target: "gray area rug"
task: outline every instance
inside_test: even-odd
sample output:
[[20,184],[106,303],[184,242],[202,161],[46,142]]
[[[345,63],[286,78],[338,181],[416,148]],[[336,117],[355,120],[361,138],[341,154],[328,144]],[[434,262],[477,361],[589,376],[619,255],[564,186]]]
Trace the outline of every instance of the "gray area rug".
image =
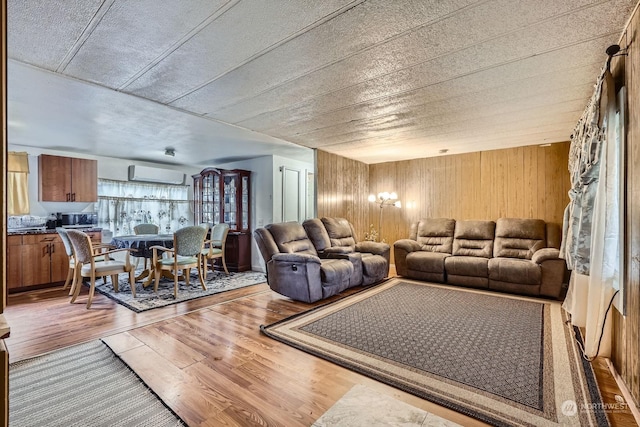
[[498,426],[529,425],[608,425],[606,416],[601,410],[601,400],[590,365],[584,362],[573,339],[574,330],[565,324],[566,317],[558,302],[457,288],[401,279],[393,279],[381,285],[271,325],[261,327],[261,331],[271,337],[446,407]]
[[122,273],[119,278],[119,292],[115,292],[109,278],[106,285],[101,279],[96,279],[96,290],[126,307],[136,312],[140,312],[198,298],[248,286],[266,282],[266,276],[262,273],[253,271],[232,273],[228,276],[223,272],[209,272],[208,277],[205,283],[207,290],[203,290],[196,273],[192,270],[189,287],[184,281],[179,281],[178,299],[174,299],[174,281],[164,278],[160,280],[157,294],[153,291],[153,283],[144,289],[140,280],[136,285],[136,298],[133,298],[127,276]]
[[56,426],[64,427],[111,426],[183,426],[184,424],[102,341],[93,341],[88,343],[66,348],[41,356],[11,364],[9,370],[9,406],[10,414],[9,425],[13,427]]

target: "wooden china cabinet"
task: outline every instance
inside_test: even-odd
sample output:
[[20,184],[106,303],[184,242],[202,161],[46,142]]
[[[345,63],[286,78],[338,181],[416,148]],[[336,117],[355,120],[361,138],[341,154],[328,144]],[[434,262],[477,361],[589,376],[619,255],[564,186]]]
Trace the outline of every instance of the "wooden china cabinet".
[[251,171],[241,170],[227,170],[212,168],[206,168],[199,174],[192,176],[194,180],[194,223],[198,224],[206,222],[212,225],[223,223],[229,224],[229,232],[226,243],[225,259],[228,270],[236,272],[251,270],[250,187],[250,179]]

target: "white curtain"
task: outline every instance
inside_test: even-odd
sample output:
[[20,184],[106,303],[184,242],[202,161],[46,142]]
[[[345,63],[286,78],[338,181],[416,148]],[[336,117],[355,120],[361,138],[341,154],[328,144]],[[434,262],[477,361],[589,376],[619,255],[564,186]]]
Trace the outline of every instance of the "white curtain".
[[600,101],[600,105],[606,105],[603,139],[600,155],[598,179],[593,188],[595,192],[589,225],[589,230],[583,230],[590,240],[587,261],[588,271],[573,271],[568,292],[563,306],[571,315],[572,324],[585,329],[584,342],[585,357],[592,358],[598,356],[610,357],[611,347],[611,334],[610,305],[615,292],[614,285],[621,273],[619,269],[620,249],[620,176],[619,153],[622,137],[617,126],[616,101],[614,83],[610,73],[606,71],[605,75],[606,97]]
[[158,225],[162,233],[170,233],[193,222],[192,201],[189,200],[189,186],[129,182],[99,179],[98,184],[98,203],[97,203],[99,226],[110,231],[115,235],[133,234],[135,225],[142,223],[150,223]]

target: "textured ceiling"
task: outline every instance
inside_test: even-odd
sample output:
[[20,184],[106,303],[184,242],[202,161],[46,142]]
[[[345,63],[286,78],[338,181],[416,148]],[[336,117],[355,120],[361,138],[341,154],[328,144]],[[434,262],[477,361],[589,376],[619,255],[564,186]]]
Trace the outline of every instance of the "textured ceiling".
[[327,0],[314,2],[299,0],[136,0],[8,0],[9,104],[9,143],[52,147],[158,162],[159,150],[172,145],[183,157],[175,161],[195,165],[272,153],[294,157],[306,152],[297,146],[321,149],[368,163],[433,156],[443,149],[457,153],[563,141],[567,140],[593,89],[594,80],[606,59],[605,48],[617,41],[637,0],[484,0]]

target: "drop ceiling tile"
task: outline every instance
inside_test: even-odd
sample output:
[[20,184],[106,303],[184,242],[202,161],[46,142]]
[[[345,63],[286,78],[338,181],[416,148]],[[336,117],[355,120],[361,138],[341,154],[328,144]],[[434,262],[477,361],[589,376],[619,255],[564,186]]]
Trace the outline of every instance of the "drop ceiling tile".
[[330,93],[386,74],[401,70],[460,49],[515,31],[525,26],[543,21],[551,16],[566,12],[571,7],[582,6],[590,1],[563,2],[559,4],[554,0],[548,0],[536,3],[534,8],[529,0],[500,0],[493,2],[482,3],[474,7],[470,7],[434,23],[417,29],[401,37],[394,38],[385,43],[374,46],[314,72],[302,75],[291,81],[262,93],[256,89],[257,95],[229,106],[221,106],[206,112],[207,114],[231,123],[237,123],[255,115],[322,94]]
[[[311,147],[319,147],[332,144],[357,141],[365,141],[374,137],[379,138],[391,135],[400,138],[413,131],[422,132],[424,128],[431,128],[431,122],[437,119],[457,125],[465,124],[471,127],[467,119],[492,117],[498,121],[508,121],[515,112],[538,107],[549,109],[555,104],[559,104],[568,101],[577,101],[578,105],[592,92],[592,85],[588,84],[579,89],[567,88],[542,93],[526,98],[494,104],[490,104],[483,107],[469,107],[460,111],[452,111],[446,110],[442,113],[422,120],[410,119],[409,125],[403,125],[399,122],[390,130],[386,123],[378,126],[374,123],[368,123],[364,126],[350,128],[348,124],[346,126],[319,130],[315,132],[297,137],[291,137],[287,140]],[[458,117],[464,113],[469,115],[462,119]]]
[[396,2],[384,0],[372,0],[360,4],[320,26],[316,27],[279,47],[208,84],[202,88],[173,102],[173,106],[200,113],[211,111],[214,107],[227,105],[238,101],[246,97],[253,96],[270,87],[287,81],[344,58],[422,24],[435,21],[470,4],[473,0],[457,0],[439,1],[435,0]]
[[[378,90],[384,90],[386,79],[370,79],[376,76],[388,76],[396,70],[400,77],[405,76],[410,64],[414,65],[421,78],[425,79],[425,68],[432,74],[438,72],[439,61],[449,53],[466,50],[473,52],[473,46],[491,46],[504,57],[515,57],[499,51],[510,47],[504,45],[504,41],[524,40],[525,45],[520,47],[520,53],[526,49],[525,58],[531,50],[531,39],[533,35],[537,44],[541,34],[552,34],[547,39],[556,40],[555,47],[560,46],[564,37],[562,30],[569,20],[582,18],[578,15],[593,13],[599,16],[600,24],[609,22],[614,12],[604,13],[598,8],[588,8],[576,13],[549,19],[550,9],[556,13],[565,12],[565,9],[554,8],[538,9],[538,3],[522,2],[510,7],[511,2],[491,2],[475,7],[470,7],[442,20],[418,29],[404,37],[393,39],[379,46],[374,46],[355,58],[348,57],[334,65],[339,50],[331,50],[332,56],[317,52],[313,59],[306,58],[304,50],[300,49],[297,56],[308,61],[322,61],[330,65],[331,70],[321,69],[321,73],[313,72],[301,87],[310,89],[306,93],[294,90],[288,91],[289,81],[305,75],[302,70],[294,77],[295,67],[279,58],[277,54],[292,56],[283,47],[262,59],[269,62],[265,65],[251,64],[227,76],[228,82],[228,96],[224,95],[224,88],[214,89],[223,82],[215,82],[202,89],[206,94],[216,96],[211,90],[221,94],[220,102],[209,104],[209,109],[204,112],[222,120],[237,123],[237,118],[217,114],[212,108],[222,108],[227,101],[238,102],[237,95],[246,94],[245,98],[257,96],[275,86],[281,103],[299,102],[307,93],[334,92],[336,88],[353,88],[362,93],[357,84],[365,80],[373,82]],[[260,77],[251,73],[251,65],[274,71]],[[481,63],[474,67],[473,62],[458,55],[458,59],[465,62],[466,69],[481,68]],[[232,88],[234,75],[243,86],[240,91]],[[528,31],[511,33],[526,23]],[[536,54],[544,53],[549,48],[536,46]],[[399,88],[402,82],[397,79],[390,84],[394,88]],[[590,29],[587,39],[592,37],[594,29]],[[516,20],[512,15],[526,17]],[[283,89],[281,82],[288,82]],[[292,50],[298,46],[286,46]],[[532,9],[529,14],[522,11]],[[515,11],[508,15],[507,10]],[[435,61],[429,66],[429,60]],[[554,26],[548,23],[559,23]],[[501,34],[501,38],[493,39]],[[504,18],[505,13],[509,19]]]
[[[504,64],[497,67],[432,84],[424,82],[417,88],[401,93],[395,93],[392,97],[376,99],[353,105],[347,105],[339,95],[339,90],[334,93],[317,95],[307,100],[302,100],[287,107],[264,113],[236,124],[250,129],[268,132],[274,130],[296,125],[302,122],[311,122],[318,119],[331,123],[334,119],[338,120],[345,112],[362,110],[367,112],[371,109],[383,109],[390,105],[405,104],[410,107],[415,98],[421,103],[443,99],[502,85],[537,75],[551,73],[562,75],[569,69],[591,63],[603,61],[601,53],[610,43],[610,37],[599,39],[518,61]],[[278,97],[276,91],[271,92],[274,106]],[[251,109],[250,100],[239,108]],[[224,116],[214,115],[217,119],[225,120]],[[263,104],[261,100],[255,104]],[[266,109],[269,103],[264,103]],[[362,117],[351,117],[356,119]]]
[[480,91],[478,86],[459,95],[461,86],[465,85],[458,81],[466,78],[451,80],[433,86],[368,103],[362,103],[352,107],[348,107],[325,114],[318,114],[310,120],[298,122],[292,125],[277,127],[270,129],[255,129],[284,138],[294,137],[303,138],[306,133],[339,127],[355,127],[361,122],[389,114],[418,116],[422,119],[438,114],[452,114],[464,108],[486,108],[487,104],[493,104],[531,96],[539,93],[577,86],[593,81],[601,68],[601,62],[583,67],[568,69],[561,73],[551,72],[528,78],[514,79],[518,77],[506,70],[494,71],[493,77],[502,83],[491,85],[494,80],[486,79],[487,85]]
[[336,0],[316,2],[312,6],[307,3],[291,0],[266,1],[260,0],[246,0],[239,3],[203,29],[170,54],[161,62],[127,86],[125,91],[166,103],[241,65],[253,57],[270,49],[308,27],[317,25],[319,21],[326,19],[338,11],[362,0]]
[[49,70],[56,70],[65,57],[67,53],[75,44],[102,4],[104,0],[59,0],[43,1],[9,0],[7,4],[7,41],[8,57]]
[[172,0],[137,0],[135,1],[115,1],[109,10],[64,70],[65,74],[88,81],[94,82],[113,88],[117,88],[189,34],[192,29],[196,27],[225,4],[228,0],[193,0],[176,2]]

